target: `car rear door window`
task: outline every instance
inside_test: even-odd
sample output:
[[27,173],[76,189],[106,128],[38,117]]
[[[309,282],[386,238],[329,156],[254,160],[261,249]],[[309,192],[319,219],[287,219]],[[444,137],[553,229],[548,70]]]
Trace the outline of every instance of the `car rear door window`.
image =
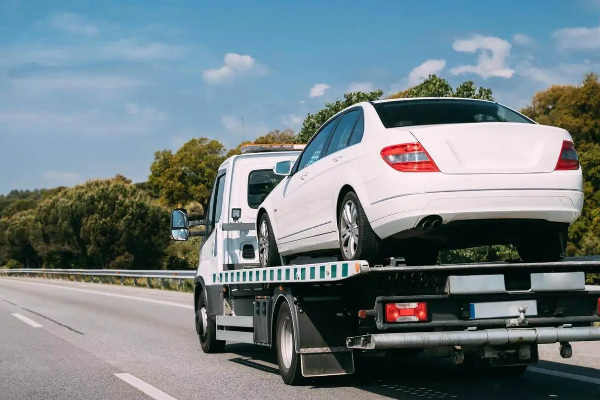
[[363,113],[361,113],[355,126],[350,139],[348,146],[351,146],[361,142],[363,136],[364,130],[364,117]]
[[339,117],[337,117],[322,128],[316,135],[312,141],[308,144],[303,153],[298,163],[298,167],[296,171],[299,171],[313,163],[317,161],[322,157],[322,153],[332,131],[338,121]]
[[334,153],[348,146],[349,141],[354,127],[358,119],[361,114],[360,110],[356,109],[348,112],[344,114],[336,128],[334,132],[330,143],[327,150],[327,155]]

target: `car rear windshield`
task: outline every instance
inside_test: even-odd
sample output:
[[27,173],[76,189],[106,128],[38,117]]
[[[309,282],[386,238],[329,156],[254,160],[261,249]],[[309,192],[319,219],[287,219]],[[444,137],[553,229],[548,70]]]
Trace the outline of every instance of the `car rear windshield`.
[[520,114],[496,103],[475,100],[425,99],[423,100],[404,100],[389,102],[375,103],[374,106],[384,126],[388,128],[422,125],[449,124],[476,123],[481,122],[495,122],[534,123]]
[[257,170],[250,172],[248,179],[248,203],[251,208],[257,209],[267,196],[285,176],[276,175],[273,170],[269,169],[267,170]]

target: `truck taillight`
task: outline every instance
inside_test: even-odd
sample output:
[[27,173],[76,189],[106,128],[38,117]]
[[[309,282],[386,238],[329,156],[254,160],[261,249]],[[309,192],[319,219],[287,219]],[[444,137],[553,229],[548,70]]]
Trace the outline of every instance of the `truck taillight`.
[[427,303],[417,302],[412,303],[390,303],[385,305],[385,318],[387,323],[404,322],[411,322],[428,321],[428,316]]
[[574,143],[570,141],[565,140],[562,145],[562,149],[560,154],[559,159],[556,165],[555,170],[577,170],[580,164],[578,159],[578,155],[574,147]]
[[404,172],[439,172],[439,169],[427,152],[419,142],[389,146],[381,150],[381,156],[387,164],[396,170]]

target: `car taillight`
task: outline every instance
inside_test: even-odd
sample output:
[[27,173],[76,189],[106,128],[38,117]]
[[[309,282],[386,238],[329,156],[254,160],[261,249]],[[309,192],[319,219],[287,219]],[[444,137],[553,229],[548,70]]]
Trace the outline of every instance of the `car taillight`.
[[427,152],[420,143],[416,142],[417,143],[409,143],[390,146],[381,150],[381,158],[393,168],[399,171],[406,172],[439,172],[439,169]]
[[560,154],[559,159],[556,165],[555,170],[577,170],[580,164],[578,159],[578,155],[574,147],[573,142],[564,140],[562,145],[562,149]]
[[415,303],[390,303],[385,305],[385,318],[388,323],[402,322],[427,321],[428,319],[427,303],[413,302]]

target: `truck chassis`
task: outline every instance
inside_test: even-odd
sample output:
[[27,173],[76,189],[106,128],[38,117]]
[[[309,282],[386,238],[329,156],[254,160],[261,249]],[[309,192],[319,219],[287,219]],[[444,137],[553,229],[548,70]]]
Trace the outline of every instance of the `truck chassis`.
[[420,266],[390,265],[371,266],[365,261],[323,262],[267,268],[229,265],[208,277],[196,276],[195,292],[196,326],[204,352],[222,351],[226,341],[249,343],[276,349],[280,373],[286,384],[298,384],[305,378],[355,373],[355,356],[370,352],[394,352],[423,353],[428,357],[452,357],[455,364],[468,364],[474,361],[483,362],[498,374],[517,375],[525,371],[527,366],[538,362],[538,344],[560,343],[560,355],[566,359],[572,356],[571,342],[600,340],[600,296],[600,291],[585,286],[586,273],[600,272],[600,261],[573,260],[549,263],[493,263]]

